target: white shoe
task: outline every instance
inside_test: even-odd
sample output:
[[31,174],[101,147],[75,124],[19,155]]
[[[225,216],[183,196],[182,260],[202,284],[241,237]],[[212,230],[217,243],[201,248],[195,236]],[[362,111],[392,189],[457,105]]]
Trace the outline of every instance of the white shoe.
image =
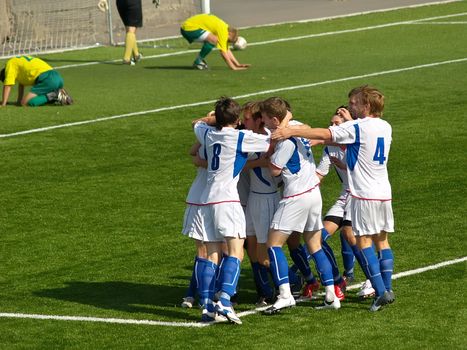
[[220,301],[218,302],[217,302],[215,306],[216,312],[220,315],[224,316],[230,321],[236,324],[242,324],[242,322],[238,316],[236,314],[233,308],[234,307],[224,306]]
[[326,298],[324,301],[322,305],[315,307],[316,310],[331,309],[337,310],[337,309],[341,308],[341,304],[339,298],[335,297],[334,296],[334,300],[332,302],[326,301]]
[[294,297],[291,295],[287,298],[285,298],[280,295],[279,295],[275,303],[264,311],[264,313],[270,315],[274,314],[278,312],[282,309],[287,308],[294,307],[296,304]]
[[201,321],[204,323],[214,323],[227,322],[228,320],[225,316],[221,315],[220,315],[216,312],[210,312],[206,310],[208,309],[204,309],[202,310],[202,314]]
[[195,301],[196,300],[192,297],[184,297],[182,302],[181,305],[182,308],[192,308]]
[[358,297],[363,298],[369,298],[374,296],[375,295],[375,291],[374,288],[373,288],[370,280],[366,280],[361,287],[359,292],[357,294]]

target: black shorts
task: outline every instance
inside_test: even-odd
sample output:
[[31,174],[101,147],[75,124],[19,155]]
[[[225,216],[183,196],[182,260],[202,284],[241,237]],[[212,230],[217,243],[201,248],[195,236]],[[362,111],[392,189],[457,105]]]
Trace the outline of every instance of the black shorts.
[[125,26],[138,27],[142,27],[143,23],[142,6],[141,0],[116,0],[116,3],[119,14]]

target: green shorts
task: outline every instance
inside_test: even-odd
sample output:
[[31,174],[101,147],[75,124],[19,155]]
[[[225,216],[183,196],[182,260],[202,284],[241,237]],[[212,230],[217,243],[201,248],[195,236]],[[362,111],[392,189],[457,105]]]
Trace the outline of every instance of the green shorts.
[[196,30],[192,31],[186,31],[181,28],[180,31],[183,37],[190,43],[192,43],[197,39],[203,35],[206,31],[201,29]]
[[44,95],[48,93],[59,89],[63,87],[64,83],[63,79],[59,73],[55,70],[50,70],[41,74],[37,77],[34,85],[30,91],[37,95]]

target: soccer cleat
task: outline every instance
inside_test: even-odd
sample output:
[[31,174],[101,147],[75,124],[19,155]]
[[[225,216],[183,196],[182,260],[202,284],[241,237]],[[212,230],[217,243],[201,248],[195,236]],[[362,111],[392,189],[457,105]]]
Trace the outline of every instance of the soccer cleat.
[[301,275],[297,275],[299,281],[297,283],[293,284],[290,285],[291,292],[295,299],[296,298],[300,298],[302,289],[304,282],[304,280],[302,276]]
[[313,299],[313,293],[319,290],[320,286],[320,284],[318,281],[314,281],[316,282],[306,284],[301,295],[298,299],[300,301],[309,301]]
[[351,284],[354,280],[354,274],[352,273],[344,273],[343,279],[345,280],[346,284],[347,285]]
[[123,66],[124,65],[134,66],[135,65],[135,61],[132,59],[131,59],[128,61],[123,59],[122,62]]
[[201,322],[206,323],[214,323],[227,322],[227,318],[225,316],[217,314],[216,312],[210,312],[206,310],[208,309],[203,309],[202,311]]
[[369,310],[369,311],[374,312],[380,310],[383,306],[393,302],[394,300],[394,294],[393,292],[391,296],[391,292],[385,291],[383,295],[380,296],[375,298]]
[[136,64],[137,63],[143,59],[143,55],[141,53],[137,54],[139,55],[133,56],[131,60]]
[[238,324],[242,324],[242,322],[238,316],[236,314],[232,306],[224,306],[220,301],[218,302],[217,302],[215,306],[216,312],[220,315],[224,316],[230,321],[233,323]]
[[273,302],[273,301],[272,297],[267,297],[261,296],[254,305],[258,308],[265,307],[272,304]]
[[332,309],[336,310],[340,308],[341,306],[340,300],[336,297],[332,302],[330,302],[325,299],[323,303],[323,304],[320,305],[314,308],[317,310]]
[[262,312],[265,314],[270,315],[274,314],[278,312],[282,309],[293,307],[297,304],[296,303],[294,298],[291,294],[288,298],[285,298],[280,295],[277,298],[276,302],[271,306]]
[[184,297],[182,302],[181,305],[182,308],[192,308],[195,301],[196,300],[192,297]]
[[342,281],[342,282],[338,284],[335,284],[334,287],[335,294],[339,301],[343,301],[345,298],[344,292],[346,291],[346,282],[343,278]]
[[71,96],[69,95],[65,89],[62,88],[58,90],[57,101],[58,104],[63,105],[69,105],[73,104],[73,100]]
[[205,60],[200,60],[202,61],[195,60],[193,67],[199,70],[205,70],[209,68]]
[[360,291],[357,294],[357,296],[364,299],[372,297],[375,295],[375,291],[371,284],[371,282],[370,280],[366,280],[361,287]]
[[395,295],[393,291],[391,290],[389,290],[388,293],[389,298],[388,303],[393,303],[395,300]]

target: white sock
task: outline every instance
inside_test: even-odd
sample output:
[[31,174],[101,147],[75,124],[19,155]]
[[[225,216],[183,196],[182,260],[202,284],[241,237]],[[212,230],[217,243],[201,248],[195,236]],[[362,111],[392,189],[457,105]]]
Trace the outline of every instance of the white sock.
[[279,292],[281,297],[284,298],[289,298],[291,295],[290,285],[289,283],[285,283],[279,286]]

